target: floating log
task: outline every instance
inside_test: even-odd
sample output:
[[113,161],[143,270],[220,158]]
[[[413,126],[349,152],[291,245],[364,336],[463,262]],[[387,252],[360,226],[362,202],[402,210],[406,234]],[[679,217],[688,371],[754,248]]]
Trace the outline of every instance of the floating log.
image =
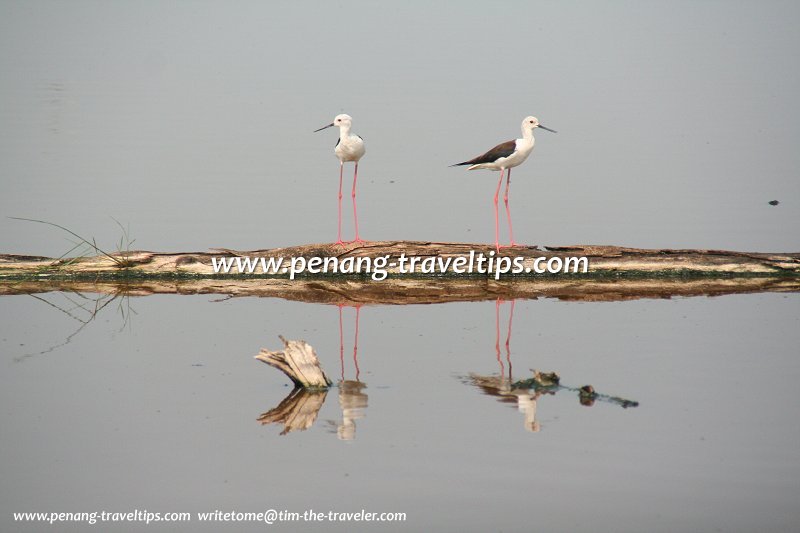
[[[594,278],[632,276],[636,277],[701,276],[722,277],[750,275],[800,277],[800,253],[756,253],[715,250],[694,250],[644,249],[589,245],[536,247],[524,246],[503,249],[497,254],[494,247],[480,244],[409,241],[377,241],[357,244],[314,244],[265,250],[243,251],[220,249],[207,252],[167,253],[136,251],[69,259],[58,259],[34,256],[0,254],[0,280],[107,277],[116,279],[135,278],[165,279],[190,278],[287,278],[290,273],[270,269],[265,273],[258,267],[251,273],[241,273],[233,269],[227,275],[215,271],[212,259],[229,258],[284,258],[283,266],[288,267],[291,258],[302,258],[307,266],[313,258],[335,258],[340,262],[348,258],[387,258],[386,281],[409,276],[426,276],[463,277],[464,272],[433,273],[430,269],[455,259],[472,257],[472,263],[481,253],[487,260],[491,257],[495,265],[500,258],[521,258],[522,273],[500,275],[503,280],[544,277],[536,271],[552,258],[587,258],[587,271],[577,274],[550,274],[546,276],[571,277],[580,276]],[[365,273],[340,274],[306,271],[295,276],[302,279],[369,278]],[[494,272],[481,274],[476,263],[469,276],[494,278]],[[412,267],[408,258],[420,258]]]
[[588,301],[602,301],[758,292],[800,292],[800,253],[750,253],[713,250],[651,250],[609,246],[523,247],[502,250],[498,257],[522,258],[524,268],[530,268],[538,258],[587,257],[587,273],[539,274],[534,272],[496,276],[490,273],[459,274],[451,271],[440,275],[425,274],[418,263],[412,273],[400,274],[397,267],[387,267],[387,279],[375,280],[368,274],[303,273],[292,279],[285,273],[259,274],[214,274],[211,258],[293,258],[333,257],[337,260],[388,257],[389,265],[402,256],[446,261],[481,253],[486,257],[495,252],[492,246],[473,244],[408,241],[384,241],[354,245],[318,244],[247,252],[229,250],[183,253],[126,252],[115,262],[105,255],[68,260],[16,255],[0,255],[0,295],[38,293],[56,290],[121,294],[134,296],[160,293],[276,297],[299,301],[348,305],[433,303],[541,297]]
[[304,341],[288,340],[283,337],[279,336],[284,344],[284,350],[275,352],[263,349],[254,358],[261,361],[282,371],[292,380],[296,387],[315,389],[326,389],[333,383],[321,368],[319,360],[313,348]]

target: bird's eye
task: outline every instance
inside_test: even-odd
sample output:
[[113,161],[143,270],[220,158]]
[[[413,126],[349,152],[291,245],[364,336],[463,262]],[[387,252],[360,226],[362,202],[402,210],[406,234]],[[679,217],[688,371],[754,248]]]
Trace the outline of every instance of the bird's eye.
[[535,122],[532,120],[530,121],[528,122],[532,124]]

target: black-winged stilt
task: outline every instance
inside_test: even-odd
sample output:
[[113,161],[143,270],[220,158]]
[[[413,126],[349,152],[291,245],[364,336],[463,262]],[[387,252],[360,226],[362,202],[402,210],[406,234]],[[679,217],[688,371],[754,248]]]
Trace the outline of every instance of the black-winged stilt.
[[523,138],[509,141],[499,144],[485,153],[470,160],[452,165],[453,166],[471,165],[467,170],[482,169],[487,169],[501,172],[494,198],[495,228],[495,243],[498,253],[501,247],[499,243],[499,225],[498,206],[499,192],[505,171],[508,170],[504,200],[509,228],[510,246],[518,245],[514,240],[508,200],[510,181],[511,169],[523,163],[532,151],[535,142],[533,131],[536,127],[555,133],[556,131],[541,125],[536,117],[528,116],[522,122],[521,126]]
[[344,244],[341,238],[342,182],[344,162],[355,162],[355,169],[351,195],[352,199],[355,224],[355,238],[354,242],[359,243],[364,242],[359,235],[356,201],[356,187],[358,171],[358,163],[365,153],[364,141],[361,137],[350,132],[353,118],[346,114],[340,114],[335,117],[333,122],[313,132],[318,132],[330,127],[339,126],[340,135],[334,150],[336,156],[340,161],[340,176],[338,198],[338,223],[337,244]]

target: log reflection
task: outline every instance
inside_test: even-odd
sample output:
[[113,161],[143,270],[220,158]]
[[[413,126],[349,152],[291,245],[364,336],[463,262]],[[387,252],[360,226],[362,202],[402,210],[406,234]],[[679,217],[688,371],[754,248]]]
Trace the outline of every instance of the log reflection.
[[280,434],[285,435],[293,431],[303,431],[311,427],[317,419],[320,410],[328,394],[328,390],[311,390],[297,387],[274,408],[260,415],[258,420],[262,425],[273,424],[283,424],[284,427]]

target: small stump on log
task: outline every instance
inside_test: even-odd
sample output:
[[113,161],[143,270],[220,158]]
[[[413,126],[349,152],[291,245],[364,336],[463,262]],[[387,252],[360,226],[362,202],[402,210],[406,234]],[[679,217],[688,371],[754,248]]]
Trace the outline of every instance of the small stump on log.
[[280,351],[271,351],[263,349],[254,358],[282,371],[292,380],[296,387],[310,389],[326,389],[331,386],[332,382],[321,368],[320,363],[314,349],[303,340],[287,340],[282,336],[278,336],[284,344],[284,349]]

